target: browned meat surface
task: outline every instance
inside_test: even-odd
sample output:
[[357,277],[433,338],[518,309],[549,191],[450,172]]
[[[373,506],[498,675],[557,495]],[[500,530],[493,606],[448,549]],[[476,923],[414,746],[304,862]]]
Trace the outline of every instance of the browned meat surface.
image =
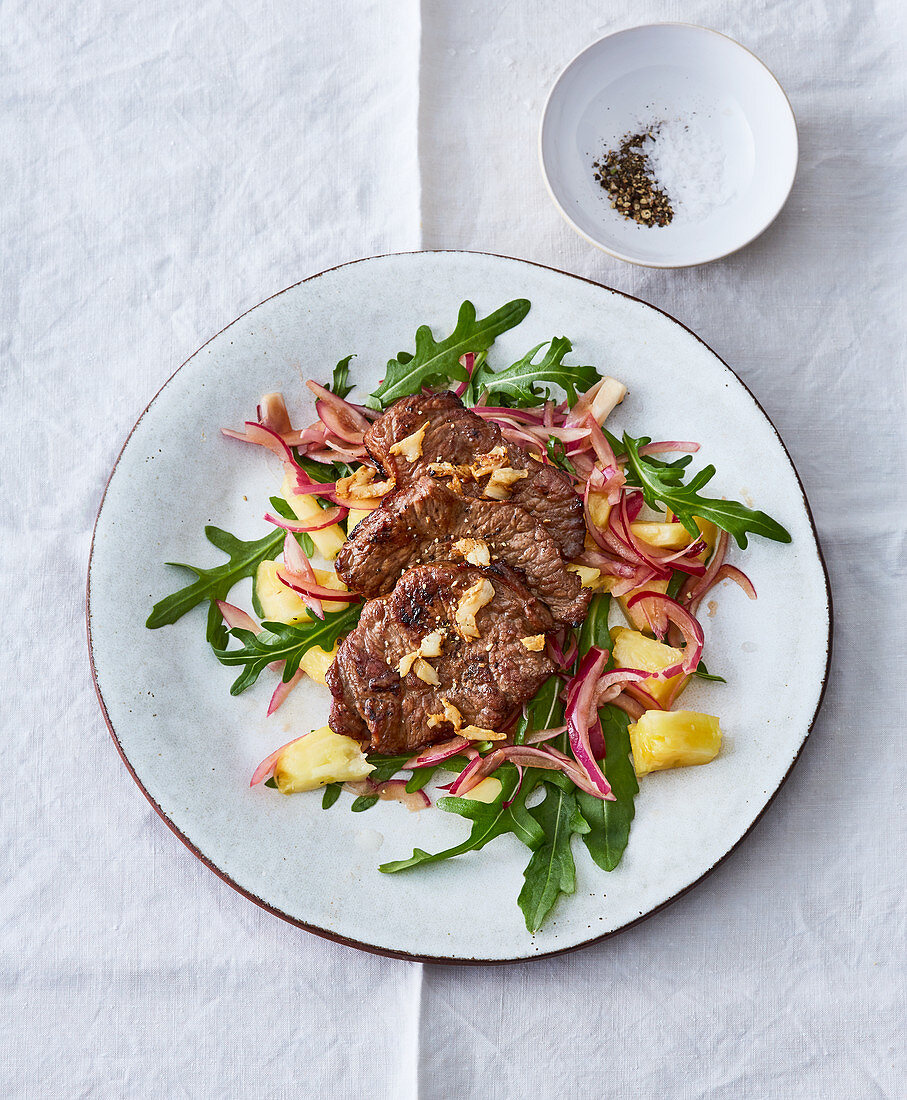
[[[528,477],[514,482],[508,499],[523,508],[545,527],[567,561],[582,553],[585,531],[582,503],[566,474],[556,467],[536,461],[521,447],[505,443],[498,426],[482,419],[470,410],[452,393],[409,396],[398,401],[373,423],[365,435],[365,444],[370,454],[386,473],[396,478],[398,490],[425,475],[433,476],[430,466],[440,462],[466,466],[498,447],[504,447],[506,465],[517,470],[528,470]],[[428,423],[422,443],[421,456],[412,461],[391,452],[391,447]],[[483,482],[464,479],[460,490],[467,496],[483,495]]]
[[548,605],[557,621],[577,625],[587,614],[590,595],[574,572],[568,570],[555,542],[527,511],[512,503],[465,497],[450,490],[443,482],[424,477],[392,496],[387,503],[361,521],[343,547],[334,567],[351,588],[371,598],[389,593],[405,569],[429,561],[461,561],[470,550],[481,553],[481,547],[472,547],[468,540],[478,540],[486,545],[492,563],[500,561],[517,570],[531,592]]
[[[448,719],[429,724],[431,716],[445,714],[444,700],[460,714],[462,725],[503,732],[514,720],[521,705],[532,697],[554,668],[544,651],[523,645],[523,639],[536,639],[554,626],[549,610],[532,596],[505,565],[486,569],[449,563],[418,566],[400,577],[392,594],[367,602],[358,627],[344,640],[326,678],[334,699],[329,722],[332,730],[369,742],[371,749],[383,753],[407,753],[454,736],[457,727]],[[423,647],[430,650],[431,635],[443,633],[440,656],[425,659],[440,683],[432,686],[417,674],[417,664],[402,678],[397,670],[401,659]],[[462,595],[485,579],[494,588],[490,601],[474,614],[478,638],[470,637],[458,612]]]

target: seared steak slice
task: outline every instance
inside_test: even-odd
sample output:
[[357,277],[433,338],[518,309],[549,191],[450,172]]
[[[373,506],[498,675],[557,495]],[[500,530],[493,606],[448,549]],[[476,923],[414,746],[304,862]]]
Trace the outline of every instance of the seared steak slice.
[[[357,627],[346,637],[326,677],[334,699],[329,721],[332,729],[370,743],[371,749],[383,753],[406,753],[453,737],[459,724],[502,733],[512,723],[521,705],[531,698],[554,669],[539,637],[555,625],[546,607],[533,597],[505,565],[486,569],[449,563],[418,566],[402,576],[392,594],[368,601]],[[491,584],[490,600],[475,612],[475,638],[463,615],[462,596],[485,580]],[[418,661],[401,678],[399,661],[421,649],[438,649],[437,632],[443,634],[439,656],[425,658],[421,673],[440,682],[435,686],[420,677]]]
[[[508,499],[526,510],[547,529],[567,561],[582,553],[585,531],[582,503],[567,475],[554,466],[537,461],[524,448],[504,442],[499,426],[483,419],[465,407],[452,392],[404,397],[390,407],[365,433],[365,444],[370,455],[386,473],[396,478],[398,490],[425,475],[434,476],[431,466],[441,463],[469,466],[480,456],[503,446],[505,466],[528,471],[528,476],[513,483]],[[421,455],[411,460],[390,450],[393,446],[428,423],[421,444]],[[482,497],[484,482],[463,478],[461,488],[463,494]]]
[[[341,550],[334,566],[340,576],[353,589],[371,597],[388,594],[406,568],[425,562],[463,560],[470,549],[469,540],[478,540],[486,546],[492,562],[501,561],[519,572],[532,593],[548,605],[557,621],[577,625],[587,614],[590,592],[583,588],[577,574],[567,569],[556,543],[528,512],[513,503],[465,497],[452,491],[442,482],[425,477],[390,497],[387,503],[360,521]],[[482,551],[481,545],[472,548],[473,553]]]

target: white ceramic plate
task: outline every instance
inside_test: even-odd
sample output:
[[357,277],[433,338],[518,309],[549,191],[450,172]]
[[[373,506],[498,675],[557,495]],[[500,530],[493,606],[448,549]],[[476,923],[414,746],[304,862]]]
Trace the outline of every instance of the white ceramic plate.
[[[98,517],[89,572],[89,635],[98,693],[116,743],[142,789],[174,831],[214,870],[254,901],[310,930],[379,952],[443,960],[500,961],[557,953],[620,930],[660,907],[705,875],[748,831],[792,767],[819,707],[829,652],[829,603],[825,573],[801,485],[776,432],[741,381],[695,336],[662,312],[615,291],[527,262],[471,253],[416,253],[368,259],[327,271],[266,300],[214,337],[176,372],[140,417],[115,467]],[[503,365],[554,334],[572,338],[577,358],[627,382],[631,393],[614,417],[615,430],[702,441],[701,461],[716,463],[715,493],[751,500],[783,523],[794,536],[791,546],[752,539],[744,566],[760,593],[756,604],[728,584],[717,594],[715,616],[705,619],[707,663],[727,678],[727,685],[695,684],[684,697],[687,707],[719,713],[726,736],[722,754],[709,766],[656,774],[643,780],[628,850],[620,867],[610,875],[597,868],[577,842],[577,894],[561,901],[539,934],[528,935],[516,902],[528,853],[513,837],[503,837],[480,852],[410,873],[382,875],[378,863],[457,843],[468,830],[462,818],[436,810],[411,815],[397,803],[381,803],[365,814],[350,814],[348,794],[326,812],[318,794],[286,797],[247,784],[255,765],[276,746],[326,720],[329,696],[319,685],[300,686],[273,719],[264,717],[271,684],[262,683],[235,699],[228,694],[234,671],[219,665],[205,644],[203,607],[172,626],[151,632],[143,625],[153,603],[186,581],[164,561],[214,564],[223,559],[203,538],[203,525],[214,523],[248,539],[261,536],[266,499],[282,480],[278,462],[265,452],[224,439],[219,430],[250,417],[263,391],[282,390],[297,423],[313,416],[303,380],[328,378],[339,357],[357,351],[352,370],[366,392],[379,381],[388,358],[411,346],[417,325],[428,323],[437,335],[448,332],[465,297],[484,315],[514,297],[529,297],[533,307],[522,325],[500,338],[491,354]],[[248,606],[248,581],[232,598]]]
[[[739,249],[759,235],[776,218],[792,187],[798,159],[797,127],[790,104],[776,79],[760,60],[732,39],[706,28],[684,24],[654,24],[620,31],[594,43],[570,62],[551,90],[543,113],[539,143],[542,171],[551,196],[570,225],[592,243],[619,258],[645,266],[676,267],[709,262]],[[675,178],[662,178],[675,209],[675,217],[667,227],[643,227],[611,210],[610,199],[593,176],[593,164],[608,149],[616,148],[625,134],[640,132],[662,121],[671,128],[676,151],[667,169]]]

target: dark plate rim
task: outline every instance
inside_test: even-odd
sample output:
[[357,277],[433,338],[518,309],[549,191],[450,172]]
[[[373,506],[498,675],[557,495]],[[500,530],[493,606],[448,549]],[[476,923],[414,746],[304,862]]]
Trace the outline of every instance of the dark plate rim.
[[[118,753],[133,779],[153,809],[170,830],[198,859],[231,888],[256,905],[292,925],[334,942],[381,956],[415,962],[470,966],[490,966],[529,962],[570,953],[604,941],[642,923],[663,910],[696,887],[740,847],[764,816],[793,770],[814,727],[826,693],[833,648],[833,605],[828,570],[810,505],[798,471],[779,432],[761,404],[746,384],[718,354],[686,325],[666,311],[635,296],[582,276],[533,261],[494,253],[460,249],[433,249],[379,254],[350,261],[322,270],[266,298],[241,314],[213,335],[170,375],[148,403],[126,438],[106,483],[93,528],[89,555],[85,603],[86,627],[91,675],[103,717]],[[825,666],[816,707],[802,742],[787,771],[754,820],[734,845],[699,877],[657,906],[620,927],[567,947],[506,959],[489,959],[423,955],[371,945],[307,923],[286,913],[236,883],[229,875],[214,864],[167,816],[145,787],[125,753],[109,716],[98,681],[91,634],[91,572],[97,529],[110,483],[133,434],[159,395],[181,369],[222,333],[263,304],[301,285],[344,267],[373,260],[419,254],[448,254],[489,256],[535,267],[581,281],[639,303],[660,313],[692,335],[734,375],[773,430],[795,475],[823,571],[829,619]]]

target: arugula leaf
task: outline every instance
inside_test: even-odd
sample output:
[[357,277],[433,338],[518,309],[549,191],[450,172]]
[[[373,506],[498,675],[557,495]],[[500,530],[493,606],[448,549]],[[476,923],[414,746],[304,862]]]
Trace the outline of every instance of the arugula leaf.
[[342,783],[337,782],[325,785],[322,801],[322,809],[329,809],[338,799],[342,791]]
[[564,785],[546,780],[542,783],[547,793],[542,803],[528,811],[541,827],[545,840],[533,853],[524,873],[524,884],[518,897],[518,904],[524,915],[526,926],[530,933],[536,932],[561,894],[572,894],[575,889],[575,866],[571,848],[572,834],[589,834],[590,826],[579,811],[572,782]]
[[714,675],[709,673],[704,662],[700,661],[692,674],[700,679],[713,682],[727,683],[726,679],[718,675]]
[[630,743],[628,731],[629,717],[617,707],[609,705],[599,710],[605,743],[604,771],[616,801],[604,801],[579,790],[576,795],[579,807],[590,829],[582,838],[594,862],[607,871],[615,870],[627,845],[632,821],[635,814],[634,800],[639,788],[630,755]]
[[525,801],[534,786],[533,777],[524,774],[523,784],[513,804],[505,809],[504,804],[511,796],[518,782],[518,772],[512,764],[504,764],[495,774],[503,786],[496,799],[490,804],[470,799],[452,796],[439,799],[438,807],[456,813],[474,822],[469,837],[461,843],[441,852],[432,854],[416,847],[411,857],[379,865],[379,870],[384,873],[394,873],[424,864],[436,862],[482,848],[498,836],[511,832],[530,848],[538,848],[545,840],[544,830],[525,808]]
[[546,451],[551,462],[565,470],[571,474],[576,476],[576,469],[574,465],[567,456],[565,444],[556,437],[551,435],[546,443]]
[[610,650],[611,644],[608,625],[611,597],[609,593],[597,592],[591,598],[587,615],[581,626],[578,642],[579,654],[580,658],[584,657],[592,646]]
[[354,628],[358,622],[362,604],[353,604],[341,611],[325,614],[324,620],[316,619],[296,625],[265,621],[259,634],[246,629],[234,628],[228,632],[243,644],[239,649],[214,648],[215,655],[222,664],[244,666],[231,688],[231,695],[237,695],[256,682],[262,670],[274,661],[284,661],[283,682],[289,681],[298,669],[303,654],[315,645],[329,651],[340,637]]
[[553,674],[539,689],[531,701],[527,704],[514,733],[514,744],[523,744],[527,733],[537,730],[549,729],[563,724],[564,707],[559,697],[563,684],[558,674]]
[[171,561],[166,564],[188,570],[196,575],[197,580],[155,604],[146,622],[147,628],[154,629],[174,623],[204,600],[210,600],[207,635],[209,642],[222,644],[225,636],[220,615],[213,601],[225,600],[235,584],[242,579],[253,576],[262,561],[275,559],[282,549],[285,532],[279,529],[271,532],[256,541],[244,541],[219,528],[208,525],[204,530],[209,542],[228,556],[229,561],[217,567],[204,568]]
[[639,455],[640,440],[634,440],[625,433],[622,441],[628,458],[628,469],[633,473],[635,482],[642,488],[646,504],[655,509],[659,503],[671,509],[687,530],[698,538],[700,533],[695,521],[695,516],[710,521],[733,536],[742,550],[747,546],[747,533],[751,532],[782,543],[789,543],[792,537],[784,528],[764,512],[750,509],[738,502],[702,497],[699,492],[717,472],[712,464],[697,473],[688,485],[681,484],[683,469],[679,463],[665,464]]
[[460,308],[456,325],[452,333],[442,341],[436,341],[430,328],[424,324],[417,331],[415,339],[416,351],[412,357],[402,354],[388,362],[384,380],[369,398],[366,404],[375,409],[386,408],[400,397],[417,393],[425,386],[441,384],[451,380],[468,381],[467,371],[458,361],[463,353],[487,351],[497,336],[520,323],[529,311],[530,301],[516,298],[482,320],[477,320],[475,307],[470,301],[464,301]]
[[554,337],[548,344],[548,349],[539,361],[535,363],[535,357],[546,342],[539,344],[509,368],[495,373],[485,364],[474,371],[468,392],[477,398],[483,388],[487,389],[490,395],[502,394],[513,407],[528,407],[537,405],[547,397],[547,390],[543,393],[537,389],[537,384],[545,382],[557,385],[564,390],[570,407],[578,401],[577,385],[583,392],[601,378],[593,366],[568,365],[563,363],[564,356],[573,349],[571,343],[566,337]]
[[355,356],[351,354],[340,360],[334,368],[331,385],[326,387],[341,398],[346,398],[354,386],[348,383],[349,369],[350,360]]
[[666,592],[669,597],[676,600],[689,575],[679,570],[673,570]]
[[[295,522],[299,519],[290,505],[284,498],[273,496],[269,498],[272,507],[281,517]],[[316,551],[314,543],[309,534],[302,532],[295,535],[308,557],[312,557]],[[263,612],[256,607],[256,613],[262,616]]]

